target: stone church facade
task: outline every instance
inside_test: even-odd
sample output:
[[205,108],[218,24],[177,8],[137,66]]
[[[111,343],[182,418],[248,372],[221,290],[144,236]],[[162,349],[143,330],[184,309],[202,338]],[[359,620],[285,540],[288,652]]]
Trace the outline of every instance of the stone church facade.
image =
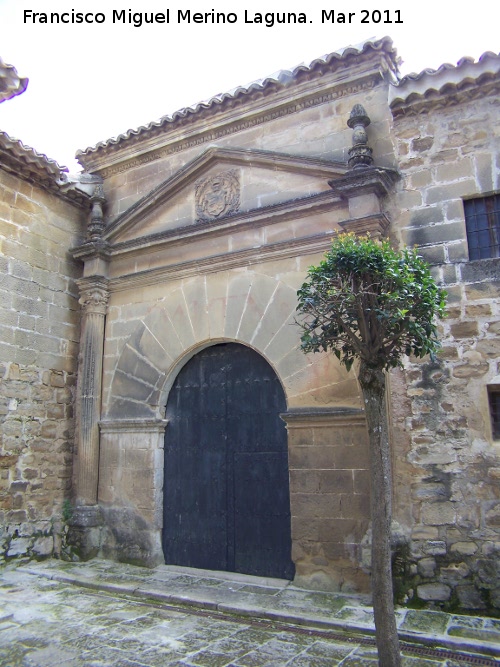
[[[264,564],[284,558],[282,574],[304,587],[346,591],[369,590],[369,469],[365,420],[355,373],[348,373],[331,354],[304,355],[299,348],[300,329],[294,324],[298,290],[309,267],[321,259],[335,233],[346,231],[390,237],[396,246],[417,245],[448,294],[448,317],[439,324],[442,348],[437,361],[408,359],[390,375],[388,398],[393,456],[395,573],[402,597],[447,606],[487,610],[500,607],[500,495],[499,244],[500,140],[498,135],[500,58],[494,54],[399,79],[395,49],[387,38],[342,51],[179,112],[78,154],[84,171],[77,181],[65,176],[54,163],[2,134],[2,278],[10,301],[2,301],[2,424],[1,477],[4,557],[61,553],[67,557],[101,556],[151,566],[164,562],[277,576]],[[369,146],[359,139],[365,129]]]

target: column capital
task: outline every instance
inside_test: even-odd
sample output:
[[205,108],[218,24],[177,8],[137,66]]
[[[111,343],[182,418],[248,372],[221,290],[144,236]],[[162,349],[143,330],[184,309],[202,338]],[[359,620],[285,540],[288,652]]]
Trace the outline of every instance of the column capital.
[[106,315],[109,298],[109,280],[102,276],[88,276],[80,279],[76,281],[79,290],[80,296],[79,302],[82,306],[85,312]]

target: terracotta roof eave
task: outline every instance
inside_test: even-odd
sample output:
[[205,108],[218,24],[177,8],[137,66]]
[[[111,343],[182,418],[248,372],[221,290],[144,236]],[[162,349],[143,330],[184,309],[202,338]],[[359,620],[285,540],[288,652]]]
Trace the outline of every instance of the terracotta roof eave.
[[4,132],[0,131],[0,167],[6,171],[40,186],[62,198],[80,206],[88,207],[89,195],[76,187],[68,178],[66,174],[68,169],[60,165],[55,161],[25,145],[20,141],[13,138]]
[[492,52],[486,52],[476,62],[473,58],[465,57],[459,60],[456,66],[448,63],[443,64],[436,70],[426,69],[418,74],[414,73],[405,76],[400,81],[389,88],[389,103],[392,109],[401,105],[442,95],[453,94],[474,86],[479,86],[500,78],[500,55]]
[[24,144],[19,140],[8,135],[6,132],[0,131],[0,149],[10,154],[15,158],[24,164],[31,165],[39,170],[57,179],[61,179],[61,174],[68,171],[66,167],[59,165],[56,161],[49,158],[45,155],[37,152],[36,150]]
[[386,55],[385,67],[396,75],[398,70],[397,55],[390,38],[385,37],[374,41],[369,40],[358,46],[350,46],[338,51],[314,60],[308,64],[301,64],[291,70],[284,70],[265,78],[253,82],[246,86],[240,86],[192,106],[183,108],[148,124],[134,129],[130,129],[116,137],[98,143],[92,147],[77,151],[76,157],[81,158],[102,151],[117,150],[126,142],[135,137],[146,136],[154,131],[183,121],[192,116],[198,116],[210,111],[214,111],[218,108],[222,109],[256,95],[272,94],[276,90],[298,83],[306,76],[321,76],[322,70],[334,68],[351,57],[376,52]]

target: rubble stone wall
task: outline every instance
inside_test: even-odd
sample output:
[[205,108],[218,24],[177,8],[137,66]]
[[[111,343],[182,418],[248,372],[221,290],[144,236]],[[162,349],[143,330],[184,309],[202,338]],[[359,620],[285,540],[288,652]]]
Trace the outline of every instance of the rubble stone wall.
[[499,384],[500,332],[500,258],[469,261],[463,202],[467,198],[487,195],[500,189],[500,141],[494,130],[499,111],[499,98],[485,96],[472,102],[444,104],[394,118],[394,126],[400,169],[403,175],[402,189],[392,200],[393,233],[399,242],[417,246],[430,264],[437,280],[448,293],[447,318],[439,325],[442,348],[436,361],[408,362],[403,371],[392,374],[392,406],[396,491],[396,518],[409,529],[410,547],[404,575],[406,590],[415,598],[438,605],[483,609],[500,607],[500,441],[493,439],[488,401],[488,384]]
[[74,430],[73,406],[78,354],[79,324],[79,307],[74,280],[82,270],[69,255],[68,249],[79,242],[83,221],[81,213],[76,207],[39,187],[0,170],[0,562],[11,557],[28,555],[36,557],[47,556],[60,549],[61,518],[64,500],[70,497]]

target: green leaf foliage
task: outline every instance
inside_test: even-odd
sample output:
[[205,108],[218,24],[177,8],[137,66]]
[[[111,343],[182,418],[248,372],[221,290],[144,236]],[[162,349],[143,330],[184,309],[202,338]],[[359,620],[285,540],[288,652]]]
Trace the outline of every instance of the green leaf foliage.
[[303,316],[298,324],[302,327],[301,346],[304,352],[313,352],[331,350],[349,371],[355,359],[360,359],[371,367],[385,370],[400,365],[402,356],[412,354],[419,358],[429,354],[433,356],[439,347],[435,317],[444,317],[446,293],[437,287],[427,264],[414,249],[393,250],[388,239],[379,241],[366,236],[360,237],[351,233],[337,235],[321,264],[309,268],[308,277],[298,292],[298,312]]

